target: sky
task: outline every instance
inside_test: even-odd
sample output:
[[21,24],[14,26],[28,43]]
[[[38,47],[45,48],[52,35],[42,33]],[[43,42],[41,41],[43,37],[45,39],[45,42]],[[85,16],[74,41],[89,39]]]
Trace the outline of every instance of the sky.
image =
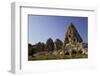
[[46,43],[46,42],[48,38],[52,38],[54,42],[57,38],[58,38],[63,41],[64,41],[64,37],[65,33],[66,32],[68,27],[70,24],[71,23],[73,23],[79,33],[82,38],[84,42],[88,42],[88,17],[82,17],[66,16],[45,16],[39,15],[41,16],[37,15],[29,15],[28,18],[28,29],[29,33],[28,31],[29,37],[29,43],[34,44],[39,43],[37,42],[42,42]]

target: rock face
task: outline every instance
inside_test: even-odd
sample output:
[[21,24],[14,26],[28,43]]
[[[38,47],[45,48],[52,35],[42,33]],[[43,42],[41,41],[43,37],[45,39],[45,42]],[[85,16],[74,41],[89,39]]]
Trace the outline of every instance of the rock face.
[[45,44],[41,42],[39,42],[35,45],[33,45],[37,48],[35,49],[39,51],[38,52],[44,51],[45,47]]
[[[88,55],[88,44],[83,42],[83,41],[80,35],[79,34],[79,33],[73,24],[71,23],[68,28],[67,31],[66,33],[65,31],[65,37],[63,43],[60,39],[56,39],[53,43],[53,39],[49,38],[46,42],[47,43],[38,42],[38,43],[33,45],[29,44],[28,45],[28,54],[29,56],[33,56],[37,58],[39,58],[37,57],[41,55],[43,56],[47,56],[43,58],[49,57],[52,58],[52,57],[65,58],[75,58],[73,57],[79,58],[77,57],[82,58],[83,56],[83,55],[87,57]],[[51,56],[51,57],[49,56],[50,54]]]
[[65,33],[64,46],[65,48],[66,44],[68,44],[69,43],[74,44],[78,42],[79,42],[79,43],[83,41],[81,37],[73,24],[71,23],[68,28],[67,32]]
[[46,45],[45,50],[48,51],[53,51],[54,49],[54,43],[52,39],[50,38],[49,38],[46,43]]
[[65,33],[65,37],[64,41],[63,50],[66,56],[68,53],[71,57],[73,54],[81,53],[81,54],[85,52],[87,52],[87,48],[85,44],[84,44],[82,39],[74,25],[71,23],[68,28],[67,32]]
[[55,50],[58,51],[60,49],[62,49],[63,43],[60,39],[56,39],[54,43],[55,47]]

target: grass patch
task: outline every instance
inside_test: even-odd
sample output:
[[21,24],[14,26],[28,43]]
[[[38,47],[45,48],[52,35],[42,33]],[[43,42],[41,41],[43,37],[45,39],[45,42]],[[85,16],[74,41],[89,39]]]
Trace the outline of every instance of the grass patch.
[[41,55],[33,56],[29,56],[28,59],[29,61],[38,60],[50,60],[63,59],[77,59],[84,58],[88,58],[88,56],[86,55],[79,54],[70,56],[68,55],[57,55],[50,54],[46,55]]

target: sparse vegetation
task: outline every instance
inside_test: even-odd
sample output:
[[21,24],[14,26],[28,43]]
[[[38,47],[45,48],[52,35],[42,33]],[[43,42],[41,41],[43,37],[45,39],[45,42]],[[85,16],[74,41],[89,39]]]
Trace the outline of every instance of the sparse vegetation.
[[46,43],[39,42],[33,45],[32,44],[28,44],[28,60],[46,60],[61,59],[74,59],[78,58],[76,59],[83,58],[88,58],[88,44],[83,42],[82,38],[81,37],[76,29],[72,23],[71,24],[68,29],[68,30],[65,34],[65,38],[63,43],[60,39],[56,39],[54,42],[53,39],[49,38]]
[[41,55],[33,56],[29,56],[29,60],[48,60],[61,59],[76,59],[77,58],[78,59],[83,58],[87,58],[88,56],[89,55],[85,55],[79,54],[70,56],[68,55],[57,55],[49,54],[47,55]]

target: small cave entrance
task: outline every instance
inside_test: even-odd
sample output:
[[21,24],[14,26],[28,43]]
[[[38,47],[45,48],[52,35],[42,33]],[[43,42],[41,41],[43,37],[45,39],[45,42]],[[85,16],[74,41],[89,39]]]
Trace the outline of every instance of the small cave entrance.
[[72,35],[69,35],[69,39],[71,36]]
[[65,55],[69,55],[69,52],[66,52]]
[[72,54],[74,54],[74,55],[78,53],[74,50],[72,50]]

